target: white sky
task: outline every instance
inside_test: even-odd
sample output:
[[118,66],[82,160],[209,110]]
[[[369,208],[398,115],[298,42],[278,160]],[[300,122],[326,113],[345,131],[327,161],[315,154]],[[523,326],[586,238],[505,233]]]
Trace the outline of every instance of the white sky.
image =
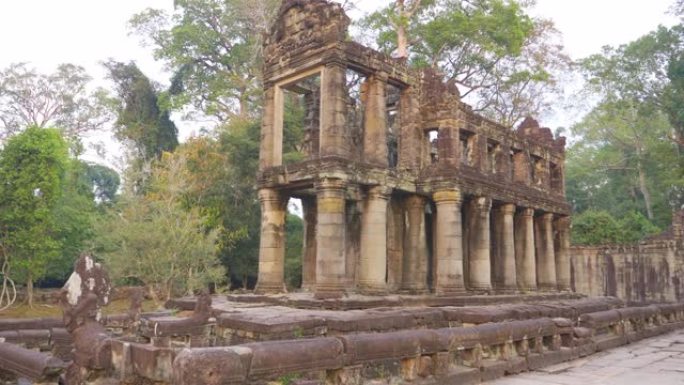
[[[41,71],[50,72],[60,63],[69,62],[84,66],[94,78],[101,79],[104,73],[98,63],[109,58],[121,61],[135,60],[144,72],[156,81],[167,82],[168,74],[163,73],[161,64],[155,62],[149,48],[140,47],[138,37],[128,35],[127,22],[133,14],[149,7],[172,10],[173,0],[0,0],[0,69],[14,62],[30,62]],[[567,51],[574,58],[579,58],[599,51],[603,45],[616,45],[628,42],[654,29],[659,24],[671,25],[678,21],[665,13],[674,0],[538,0],[538,4],[532,11],[533,15],[552,19],[562,34]],[[374,9],[388,2],[379,0],[358,0],[358,7],[364,11]],[[570,126],[573,122],[560,122],[553,117],[546,123]],[[180,121],[181,136],[187,136],[189,129],[183,129]],[[351,17],[359,16],[356,12]]]

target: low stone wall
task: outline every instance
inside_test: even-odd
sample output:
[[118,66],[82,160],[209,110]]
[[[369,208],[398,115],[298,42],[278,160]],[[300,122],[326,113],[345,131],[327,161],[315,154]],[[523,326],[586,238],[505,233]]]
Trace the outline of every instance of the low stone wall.
[[278,307],[237,309],[217,316],[215,337],[223,345],[233,345],[243,343],[284,339],[343,335],[353,333],[376,332],[387,332],[410,329],[432,329],[475,325],[490,322],[501,322],[509,320],[523,320],[542,317],[562,317],[574,319],[585,313],[610,309],[623,306],[623,302],[615,298],[596,298],[590,299],[539,303],[535,304],[514,304],[494,306],[447,307],[383,308],[339,312],[333,311],[315,311]]
[[[159,385],[186,384],[374,385],[412,382],[424,385],[475,383],[559,363],[684,327],[684,304],[663,304],[625,308],[616,298],[592,298],[565,302],[472,307],[414,308],[385,308],[362,311],[332,312],[321,311],[322,316],[310,317],[309,310],[293,309],[278,316],[279,308],[273,307],[259,319],[252,308],[210,316],[205,312],[196,312],[189,318],[143,314],[136,328],[123,315],[105,318],[110,335],[97,350],[99,365],[87,376],[95,383],[104,379],[122,384],[155,383]],[[0,372],[10,372],[36,382],[53,383],[70,358],[72,344],[69,334],[50,319],[0,320]],[[239,341],[224,336],[238,330],[253,333],[251,342]],[[117,336],[119,330],[127,330],[124,336]]]
[[570,248],[571,262],[571,278],[574,291],[590,296],[615,296],[629,303],[647,303],[651,302],[680,301],[684,299],[684,260],[684,210],[674,213],[672,226],[665,232],[632,245],[576,246]]
[[364,333],[333,337],[261,342],[229,347],[182,349],[168,366],[173,367],[166,380],[174,384],[259,384],[267,382],[309,385],[385,384],[417,381],[421,384],[467,384],[490,380],[509,374],[532,370],[585,356],[595,352],[684,327],[684,304],[619,309],[583,314],[577,322],[564,318],[537,318],[526,320],[483,324],[467,327],[409,330],[381,333]]

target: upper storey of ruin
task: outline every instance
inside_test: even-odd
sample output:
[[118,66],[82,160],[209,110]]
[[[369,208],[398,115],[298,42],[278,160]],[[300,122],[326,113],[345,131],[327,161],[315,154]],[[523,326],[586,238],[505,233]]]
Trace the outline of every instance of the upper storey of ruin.
[[[323,0],[285,0],[264,47],[264,71],[265,97],[261,141],[259,186],[305,192],[322,178],[339,178],[358,186],[384,185],[399,191],[429,194],[440,188],[455,187],[464,191],[489,195],[495,198],[563,214],[569,211],[564,195],[564,138],[555,139],[549,129],[541,127],[534,119],[528,118],[516,129],[504,127],[473,112],[471,107],[461,101],[456,84],[443,82],[443,77],[430,71],[419,71],[409,68],[406,63],[349,40],[348,28],[350,21],[340,5]],[[303,130],[303,140],[293,145],[285,134],[290,124]],[[289,153],[283,155],[284,141]]]

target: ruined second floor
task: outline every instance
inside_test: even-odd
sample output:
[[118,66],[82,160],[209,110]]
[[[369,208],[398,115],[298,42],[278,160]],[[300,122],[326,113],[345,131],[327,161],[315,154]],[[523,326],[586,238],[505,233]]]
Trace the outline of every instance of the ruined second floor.
[[349,19],[339,5],[322,0],[303,1],[285,0],[264,49],[265,61],[264,73],[265,98],[260,157],[260,183],[273,184],[279,174],[309,174],[313,170],[330,168],[332,164],[345,165],[344,170],[360,170],[366,172],[364,183],[375,184],[372,179],[380,175],[400,178],[404,184],[428,185],[433,182],[466,178],[474,183],[489,182],[544,194],[559,202],[564,202],[564,138],[554,138],[551,131],[529,118],[515,128],[504,127],[473,112],[471,107],[461,101],[458,89],[453,82],[444,82],[443,77],[429,70],[412,70],[403,62],[348,40]]

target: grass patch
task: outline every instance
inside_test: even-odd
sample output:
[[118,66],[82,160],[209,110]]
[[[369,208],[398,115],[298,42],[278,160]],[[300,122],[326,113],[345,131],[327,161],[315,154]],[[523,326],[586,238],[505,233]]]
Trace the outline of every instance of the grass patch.
[[[26,303],[20,303],[4,311],[0,312],[0,319],[5,318],[29,318],[52,317],[62,317],[62,311],[59,305],[55,304],[46,304],[36,303],[32,309]],[[107,315],[114,314],[120,314],[124,313],[129,309],[130,301],[126,299],[122,300],[112,301],[107,307],[103,308],[103,314]],[[143,303],[143,312],[158,310],[152,300],[145,300]]]

